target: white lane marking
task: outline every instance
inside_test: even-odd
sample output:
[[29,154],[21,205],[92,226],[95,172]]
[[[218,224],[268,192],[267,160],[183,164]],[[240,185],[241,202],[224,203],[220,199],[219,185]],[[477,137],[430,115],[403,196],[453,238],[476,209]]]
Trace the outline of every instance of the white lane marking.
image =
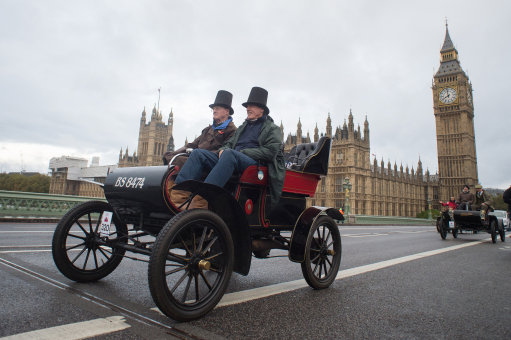
[[[294,281],[286,282],[247,290],[233,293],[225,294],[217,306],[218,307],[226,306],[236,304],[287,292],[302,288],[309,287],[304,279],[300,279]],[[340,271],[336,276],[336,280],[358,275],[411,261],[416,260],[435,255],[480,244],[489,240],[489,239],[477,241],[472,242],[419,253],[402,257],[353,268]]]
[[0,231],[0,233],[54,233],[54,230],[48,231],[42,231],[38,230],[34,231],[32,230],[22,231],[16,230],[18,231]]
[[385,236],[390,235],[387,233],[363,233],[359,234],[343,234],[342,237],[351,237],[355,238],[370,237],[381,236]]
[[11,246],[0,246],[0,248],[23,248],[40,247],[51,247],[51,245],[13,245]]
[[23,333],[13,335],[1,338],[1,340],[23,340],[27,339],[52,340],[56,339],[63,340],[71,340],[89,338],[123,330],[127,328],[131,327],[122,316],[112,316],[112,317],[96,319],[88,321],[74,323]]
[[437,232],[436,229],[434,230],[430,230],[414,231],[391,231],[390,233],[407,234],[425,233],[433,232]]
[[174,328],[159,321],[155,320],[119,305],[83,291],[77,290],[66,284],[46,276],[33,271],[25,267],[16,264],[10,261],[0,258],[0,264],[27,275],[33,278],[50,285],[58,289],[63,290],[67,289],[77,296],[85,300],[102,307],[111,310],[118,310],[124,315],[139,322],[149,325],[157,325],[169,331],[171,335],[176,335],[172,332]]
[[28,253],[45,252],[50,252],[53,250],[49,249],[47,250],[14,250],[4,251],[0,251],[0,254],[17,253]]
[[435,228],[435,226],[408,226],[398,227],[394,226],[380,227],[363,226],[355,227],[345,227],[341,225],[339,225],[340,230],[386,230],[407,229],[428,229]]

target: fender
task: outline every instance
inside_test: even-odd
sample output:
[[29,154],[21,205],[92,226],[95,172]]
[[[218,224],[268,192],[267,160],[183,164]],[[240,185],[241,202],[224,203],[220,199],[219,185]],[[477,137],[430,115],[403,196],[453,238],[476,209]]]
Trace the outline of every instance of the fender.
[[288,258],[289,256],[290,261],[297,262],[303,262],[305,258],[305,248],[308,235],[311,228],[317,218],[322,215],[326,215],[336,220],[344,220],[343,214],[336,209],[332,208],[312,206],[302,212],[296,223],[291,236],[290,248]]
[[234,263],[233,270],[238,273],[243,275],[247,275],[250,269],[252,249],[248,223],[247,219],[244,212],[232,195],[224,189],[215,185],[193,180],[189,180],[174,186],[173,189],[189,191],[193,193],[201,196],[208,201],[209,210],[213,211],[221,217],[227,225],[231,233],[234,246]]

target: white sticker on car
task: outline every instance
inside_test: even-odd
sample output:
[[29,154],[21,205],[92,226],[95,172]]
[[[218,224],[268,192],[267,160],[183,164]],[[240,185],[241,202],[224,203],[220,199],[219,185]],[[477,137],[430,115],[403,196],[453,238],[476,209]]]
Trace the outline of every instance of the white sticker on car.
[[110,234],[110,229],[113,212],[108,211],[104,211],[102,215],[100,228],[99,233],[100,233],[100,237],[108,237]]

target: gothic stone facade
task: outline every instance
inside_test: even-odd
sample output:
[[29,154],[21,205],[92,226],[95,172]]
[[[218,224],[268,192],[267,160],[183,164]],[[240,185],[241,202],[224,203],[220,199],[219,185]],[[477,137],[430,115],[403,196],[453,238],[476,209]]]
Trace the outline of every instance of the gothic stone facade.
[[166,151],[174,151],[173,126],[173,113],[171,109],[166,125],[162,120],[162,116],[155,106],[152,111],[151,120],[146,123],[146,111],[144,107],[140,121],[138,143],[137,151],[130,156],[127,147],[124,154],[121,147],[119,158],[119,167],[147,166],[162,165],[163,163],[162,159],[163,155]]
[[[354,128],[353,116],[351,110],[348,119],[348,124],[344,123],[342,127],[338,126],[333,135],[330,114],[328,115],[325,135],[332,138],[329,162],[328,175],[319,182],[315,197],[308,200],[309,205],[329,206],[339,208],[344,207],[346,193],[343,189],[344,178],[349,178],[352,188],[349,192],[350,214],[390,216],[407,216],[414,217],[419,213],[428,209],[428,203],[438,202],[438,180],[436,176],[430,176],[429,171],[423,172],[422,163],[419,159],[416,171],[407,167],[404,171],[402,164],[398,170],[396,162],[392,168],[390,160],[385,167],[383,159],[378,167],[376,159],[371,163],[370,158],[369,124],[366,118],[362,135],[360,127]],[[309,136],[302,138],[300,121],[299,120],[296,137],[290,134],[286,139],[284,150],[289,151],[295,144],[310,142]],[[320,138],[317,124],[314,133],[314,143]]]
[[440,197],[445,201],[451,196],[457,196],[464,184],[472,186],[478,183],[478,177],[474,125],[474,111],[472,95],[472,85],[468,77],[461,67],[458,58],[458,52],[453,44],[446,25],[446,32],[443,46],[440,52],[441,56],[440,66],[433,79],[432,87],[437,140],[438,163],[440,186]]

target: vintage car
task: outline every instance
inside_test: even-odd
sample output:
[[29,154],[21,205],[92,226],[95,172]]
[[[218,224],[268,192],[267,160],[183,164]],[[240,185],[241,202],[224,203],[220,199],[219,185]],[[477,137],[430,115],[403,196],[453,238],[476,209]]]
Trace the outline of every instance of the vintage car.
[[505,242],[505,230],[498,222],[497,218],[493,215],[489,214],[486,210],[461,210],[448,208],[444,210],[441,215],[437,220],[437,229],[440,234],[442,239],[445,240],[449,231],[455,239],[459,235],[457,234],[463,231],[471,231],[475,233],[482,231],[490,233],[493,244],[496,243],[498,233],[502,242]]
[[318,180],[327,173],[331,139],[323,136],[318,142],[297,145],[285,157],[287,167],[282,195],[276,207],[269,209],[267,168],[262,165],[248,167],[241,176],[232,177],[225,189],[198,181],[186,181],[172,188],[191,192],[188,202],[196,195],[202,196],[208,202],[208,209],[186,209],[186,204],[177,207],[169,198],[170,180],[177,170],[174,165],[145,167],[119,168],[108,175],[103,188],[107,201],[90,201],[74,207],[61,220],[55,230],[52,247],[54,261],[60,272],[70,279],[81,282],[96,281],[110,274],[130,252],[149,256],[148,277],[150,292],[157,306],[165,315],[182,322],[201,317],[215,307],[225,293],[232,271],[246,276],[249,272],[252,257],[267,258],[272,248],[286,250],[289,260],[300,263],[304,278],[313,289],[328,288],[336,277],[341,262],[341,238],[336,221],[345,219],[338,209],[323,207],[306,207],[306,198],[314,196]]

